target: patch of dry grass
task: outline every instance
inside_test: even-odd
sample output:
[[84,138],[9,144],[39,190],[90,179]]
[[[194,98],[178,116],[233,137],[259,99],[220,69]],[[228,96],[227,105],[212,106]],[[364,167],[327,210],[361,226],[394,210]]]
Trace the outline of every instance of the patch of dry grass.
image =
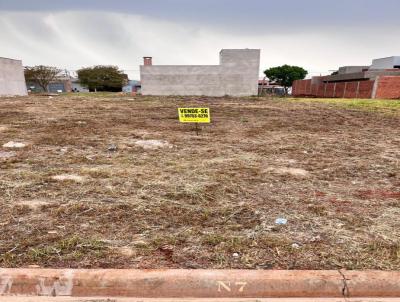
[[350,109],[354,109],[367,111],[378,112],[393,114],[400,114],[400,100],[380,99],[352,99],[330,98],[289,98],[286,100],[291,101],[305,103],[320,103],[338,106]]
[[[14,150],[16,156],[0,159],[0,265],[10,267],[37,265],[48,267],[217,268],[348,269],[400,269],[399,233],[400,189],[400,143],[399,116],[356,110],[319,102],[296,102],[258,98],[233,98],[125,97],[117,94],[87,95],[62,95],[51,99],[41,96],[2,99],[0,105],[0,144],[19,140],[29,143],[25,148]],[[198,105],[211,107],[212,125],[201,125],[201,134],[197,137],[193,125],[177,123],[177,107]],[[153,149],[144,149],[136,141],[160,140],[170,143]],[[275,226],[275,219],[280,217],[288,219],[287,225]],[[116,150],[110,150],[109,145],[117,145]]]

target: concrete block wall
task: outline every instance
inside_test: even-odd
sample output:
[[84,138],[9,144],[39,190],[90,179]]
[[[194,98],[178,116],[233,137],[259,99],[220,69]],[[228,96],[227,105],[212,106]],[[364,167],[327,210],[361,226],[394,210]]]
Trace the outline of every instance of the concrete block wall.
[[25,81],[24,72],[22,64],[22,61],[18,60],[11,59],[5,58],[0,58],[0,96],[22,96],[27,95],[27,91]]
[[220,53],[220,65],[144,65],[140,66],[141,80],[141,91],[143,95],[195,95],[218,96],[230,95],[233,96],[249,96],[258,94],[258,82],[260,58],[260,50],[256,49],[223,49]]

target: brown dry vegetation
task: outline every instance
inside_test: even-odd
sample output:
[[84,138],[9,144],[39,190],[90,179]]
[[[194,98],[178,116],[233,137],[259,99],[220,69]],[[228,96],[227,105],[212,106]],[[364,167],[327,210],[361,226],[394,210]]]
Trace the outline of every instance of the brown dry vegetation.
[[[347,269],[400,269],[400,112],[382,112],[351,108],[320,102],[256,98],[225,98],[129,97],[116,95],[70,95],[54,97],[3,98],[0,104],[0,152],[11,151],[1,146],[10,140],[28,143],[26,148],[13,150],[16,156],[0,158],[0,267],[18,267],[36,265],[47,267],[182,268]],[[213,124],[202,126],[201,134],[196,136],[193,125],[177,123],[177,106],[210,106]],[[174,146],[152,150],[135,145],[136,140],[165,140]],[[288,224],[280,226],[275,225],[275,218],[287,218]],[[76,179],[53,179],[57,175],[74,175]],[[108,151],[110,144],[118,145],[117,151]]]

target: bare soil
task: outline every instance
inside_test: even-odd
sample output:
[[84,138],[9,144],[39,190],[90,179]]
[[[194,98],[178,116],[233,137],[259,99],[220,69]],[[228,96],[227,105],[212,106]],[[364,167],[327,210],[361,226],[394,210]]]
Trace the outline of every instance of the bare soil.
[[[35,96],[20,98],[4,98],[0,100],[0,209],[0,267],[6,267],[160,268],[360,269],[400,269],[400,111],[373,111],[321,102],[258,98],[131,97],[114,95],[68,95],[55,97]],[[177,107],[206,106],[211,108],[212,124],[202,126],[197,137],[194,125],[178,123]],[[1,147],[11,141],[27,144],[22,148]],[[287,218],[287,224],[276,225],[276,218]]]

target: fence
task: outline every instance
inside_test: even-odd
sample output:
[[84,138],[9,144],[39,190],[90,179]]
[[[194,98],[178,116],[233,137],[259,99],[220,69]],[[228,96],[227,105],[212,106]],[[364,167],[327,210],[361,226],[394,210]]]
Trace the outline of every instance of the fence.
[[326,98],[371,98],[374,86],[374,81],[369,80],[365,81],[348,82],[326,83],[321,83],[313,84],[311,80],[299,80],[294,82],[292,90],[292,96],[304,96]]

